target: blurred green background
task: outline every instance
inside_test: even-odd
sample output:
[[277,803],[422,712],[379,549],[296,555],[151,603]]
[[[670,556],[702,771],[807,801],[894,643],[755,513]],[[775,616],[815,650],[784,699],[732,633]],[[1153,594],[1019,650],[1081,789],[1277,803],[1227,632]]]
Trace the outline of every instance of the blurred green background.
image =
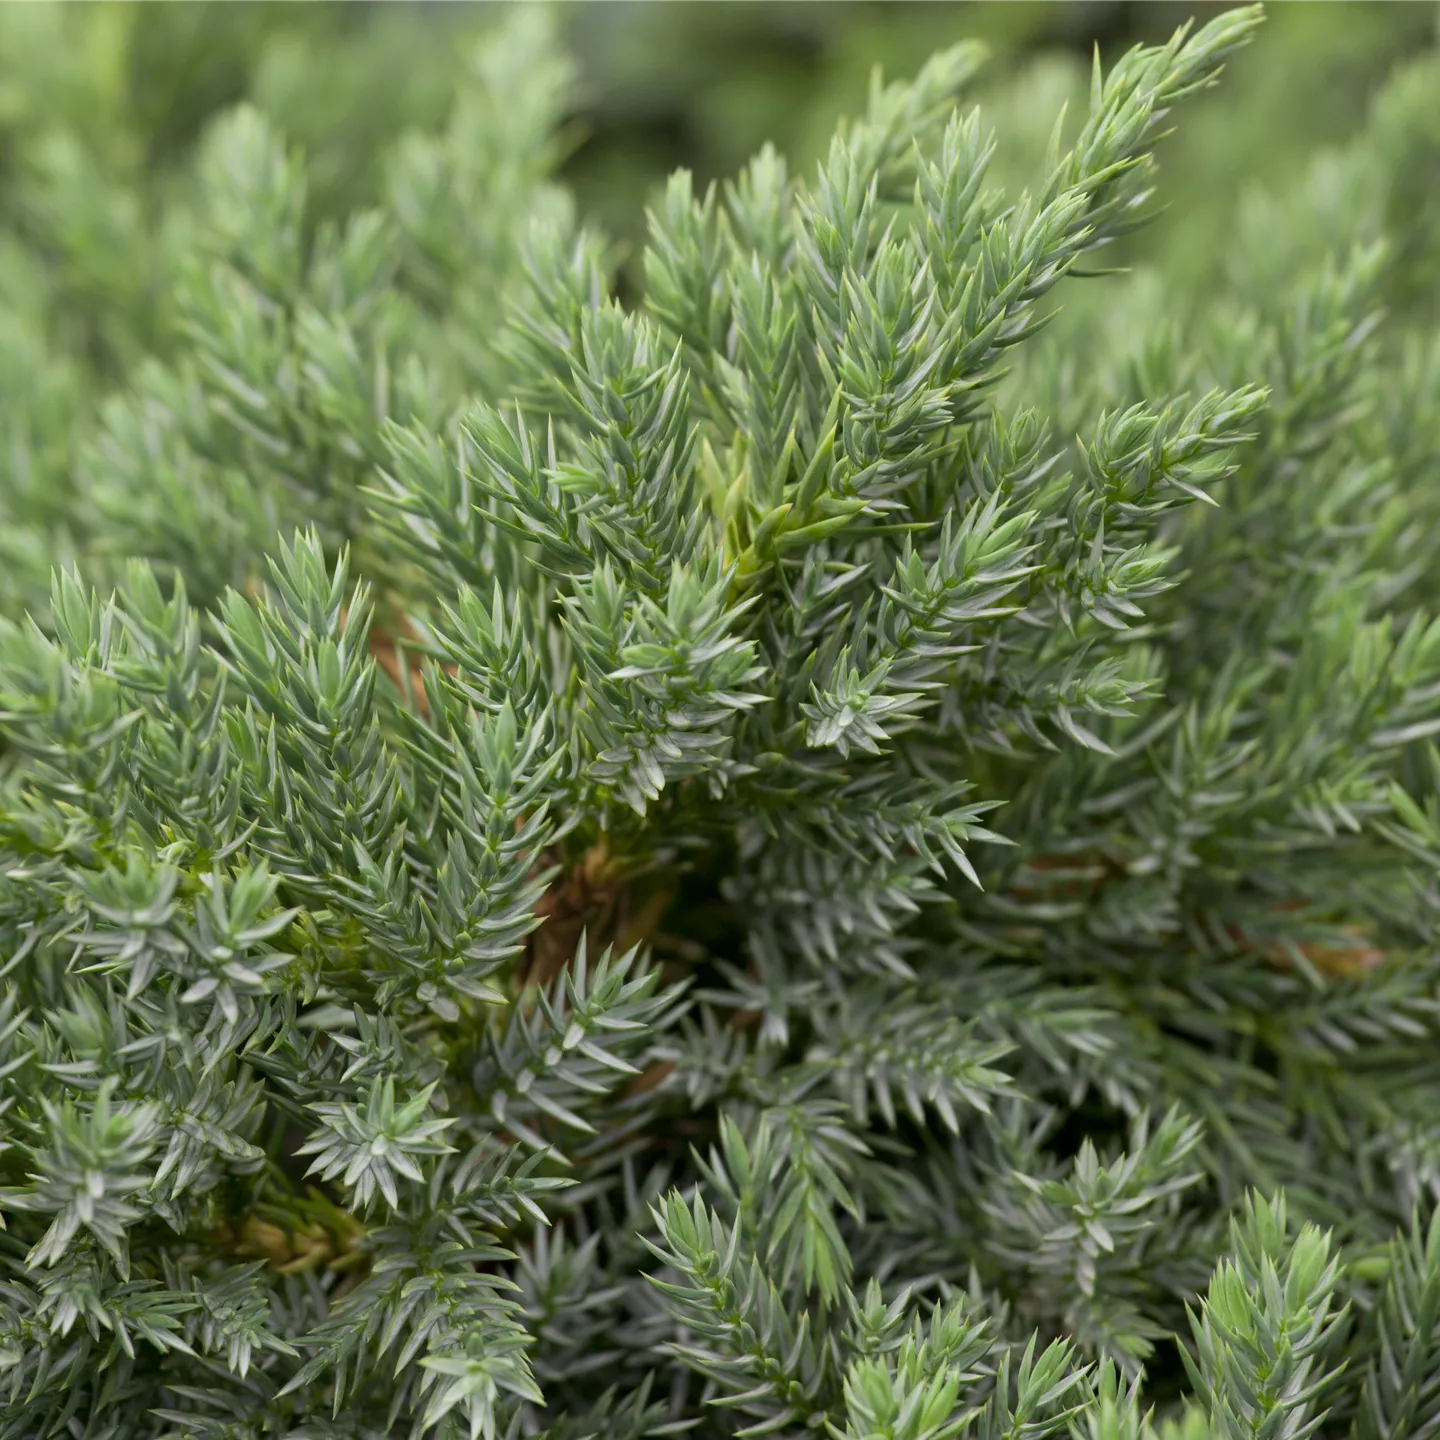
[[[893,77],[912,71],[933,49],[961,38],[983,38],[995,52],[994,87],[1026,69],[1043,74],[1057,92],[1084,85],[1093,46],[1106,58],[1131,44],[1163,37],[1186,18],[1204,19],[1223,5],[1111,0],[982,0],[963,3],[904,0],[726,0],[613,0],[557,7],[562,35],[578,65],[576,103],[564,171],[584,206],[618,234],[634,235],[639,200],[674,166],[689,165],[702,180],[731,173],[767,138],[803,165],[817,158],[839,114],[858,108],[875,65]],[[159,167],[180,157],[213,112],[243,98],[256,99],[318,162],[321,190],[336,207],[361,199],[375,149],[408,124],[431,128],[443,117],[461,34],[485,25],[494,8],[484,3],[230,3],[198,0],[183,4],[46,4],[6,7],[0,37],[0,145],[9,151],[19,130],[50,117],[23,113],[37,98],[69,114],[110,162]],[[1294,166],[1306,151],[1351,132],[1370,94],[1394,61],[1435,38],[1436,6],[1391,0],[1279,0],[1258,43],[1242,56],[1203,126],[1192,121],[1166,161],[1186,190],[1222,173],[1233,178],[1238,141],[1246,170],[1264,178]],[[112,122],[122,109],[132,122],[117,131]]]
[[[494,20],[488,4],[217,3],[0,5],[0,227],[45,236],[45,195],[93,191],[91,222],[101,237],[114,232],[117,270],[127,228],[144,227],[148,197],[157,199],[213,113],[244,98],[256,102],[309,157],[312,222],[375,198],[382,150],[406,127],[436,128],[443,122],[466,35]],[[581,208],[634,254],[646,199],[671,168],[688,165],[702,182],[733,173],[764,139],[771,139],[801,168],[817,159],[839,116],[860,109],[872,69],[903,76],[935,49],[963,37],[983,38],[995,53],[986,102],[1008,147],[999,158],[999,179],[1022,182],[1033,174],[1058,107],[1068,97],[1081,109],[1094,47],[1105,57],[1224,7],[1211,4],[1072,0],[1068,3],[914,3],[910,0],[694,3],[613,1],[557,7],[560,33],[576,63],[575,98],[558,163]],[[1221,253],[1245,184],[1299,174],[1310,153],[1355,131],[1371,96],[1396,61],[1435,43],[1437,10],[1433,3],[1284,0],[1272,6],[1260,40],[1239,58],[1222,89],[1189,109],[1181,132],[1163,152],[1162,197],[1170,209],[1142,243],[1200,281]],[[1435,176],[1416,176],[1419,189],[1440,190]]]
[[[988,99],[1008,111],[1033,101],[1031,114],[1004,114],[1001,135],[1028,129],[1042,147],[1061,99],[1083,107],[1094,48],[1107,60],[1136,42],[1161,40],[1190,17],[1202,22],[1224,5],[1104,0],[956,3],[871,0],[709,4],[613,2],[566,10],[566,35],[580,64],[582,106],[577,114],[578,142],[566,170],[583,206],[616,234],[631,236],[645,191],[668,169],[686,164],[703,180],[730,174],[767,138],[801,167],[819,159],[839,115],[857,110],[875,65],[892,77],[912,72],[933,49],[963,38],[983,38],[994,52]],[[1260,41],[1238,59],[1223,89],[1190,112],[1181,133],[1165,153],[1166,199],[1182,207],[1167,227],[1201,225],[1211,246],[1220,243],[1241,175],[1267,182],[1299,169],[1310,151],[1348,136],[1362,120],[1368,99],[1396,61],[1434,41],[1437,13],[1434,5],[1366,0],[1337,3],[1285,0],[1271,6]]]

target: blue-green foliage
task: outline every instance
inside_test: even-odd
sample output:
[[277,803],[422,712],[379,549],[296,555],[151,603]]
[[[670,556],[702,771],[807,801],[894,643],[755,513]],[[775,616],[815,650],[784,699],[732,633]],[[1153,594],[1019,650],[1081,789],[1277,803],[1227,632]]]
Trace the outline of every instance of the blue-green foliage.
[[[681,173],[654,203],[636,303],[612,295],[615,256],[548,181],[569,81],[540,11],[520,8],[479,39],[434,125],[376,143],[351,189],[288,144],[260,102],[223,114],[161,184],[85,181],[80,130],[24,132],[49,207],[0,234],[6,554],[0,653],[0,1440],[209,1440],[822,1434],[841,1440],[1191,1440],[1430,1437],[1440,1425],[1440,749],[1437,248],[1435,54],[1414,56],[1375,100],[1371,125],[1283,192],[1244,200],[1217,294],[1190,295],[1163,265],[1093,279],[1153,211],[1154,147],[1261,21],[1239,9],[1103,69],[1023,191],[990,183],[991,133],[968,98],[985,56],[965,43],[872,94],[808,177],[766,148],[733,183],[702,193]],[[91,323],[61,325],[78,291]]]

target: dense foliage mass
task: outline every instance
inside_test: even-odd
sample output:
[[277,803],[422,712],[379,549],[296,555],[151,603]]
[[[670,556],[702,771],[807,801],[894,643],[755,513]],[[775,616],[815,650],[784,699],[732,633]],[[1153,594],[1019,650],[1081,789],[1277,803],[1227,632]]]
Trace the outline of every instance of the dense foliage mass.
[[1224,293],[1185,294],[1162,269],[1088,279],[1152,210],[1153,147],[1261,18],[1241,9],[1102,70],[1023,191],[991,185],[975,45],[942,51],[909,83],[880,84],[811,176],[766,149],[719,191],[675,175],[650,216],[639,303],[610,299],[616,256],[548,180],[570,77],[538,9],[519,8],[472,53],[444,119],[356,149],[358,172],[325,188],[256,103],[216,120],[191,164],[102,183],[70,130],[20,126],[25,187],[0,239],[4,572],[0,577],[0,1437],[83,1440],[804,1434],[859,1440],[1419,1437],[1440,1426],[1440,586],[1437,55],[1420,52],[1389,78],[1362,133],[1280,194],[1247,196],[1228,242]]

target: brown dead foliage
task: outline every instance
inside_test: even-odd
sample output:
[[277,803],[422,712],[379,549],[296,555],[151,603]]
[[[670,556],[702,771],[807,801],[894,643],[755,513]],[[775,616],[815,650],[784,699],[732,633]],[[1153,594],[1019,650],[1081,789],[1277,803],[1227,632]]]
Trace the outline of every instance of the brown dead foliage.
[[[604,840],[590,847],[579,861],[562,871],[542,897],[537,907],[540,923],[529,939],[522,974],[524,986],[545,986],[552,982],[574,958],[583,934],[591,955],[610,947],[619,952],[653,941],[671,897],[662,886],[640,899]],[[538,869],[551,868],[558,858],[549,850],[541,855]]]

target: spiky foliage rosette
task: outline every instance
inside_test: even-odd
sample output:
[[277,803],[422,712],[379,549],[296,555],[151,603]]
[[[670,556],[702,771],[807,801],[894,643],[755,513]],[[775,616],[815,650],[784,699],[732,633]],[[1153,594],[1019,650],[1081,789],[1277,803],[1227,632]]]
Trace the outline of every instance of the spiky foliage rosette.
[[375,208],[315,226],[302,161],[253,105],[221,119],[156,212],[159,340],[92,403],[16,328],[30,398],[11,404],[6,498],[47,558],[65,557],[44,486],[71,497],[80,563],[36,603],[24,571],[0,635],[0,787],[1,1436],[83,1439],[828,1433],[840,1440],[1135,1440],[1148,1435],[1422,1437],[1440,1418],[1436,876],[1440,861],[1440,631],[1431,614],[1440,360],[1427,305],[1438,231],[1413,179],[1436,155],[1434,57],[1418,57],[1377,100],[1373,126],[1288,195],[1246,202],[1226,293],[1197,304],[1150,273],[1077,284],[1148,212],[1155,143],[1260,18],[1245,9],[1118,61],[1018,197],[986,186],[990,136],[963,98],[982,56],[963,45],[873,95],[808,180],[768,149],[720,193],[676,176],[653,212],[639,307],[609,299],[610,255],[544,183],[565,78],[530,10],[484,41],[444,130],[393,150]]

